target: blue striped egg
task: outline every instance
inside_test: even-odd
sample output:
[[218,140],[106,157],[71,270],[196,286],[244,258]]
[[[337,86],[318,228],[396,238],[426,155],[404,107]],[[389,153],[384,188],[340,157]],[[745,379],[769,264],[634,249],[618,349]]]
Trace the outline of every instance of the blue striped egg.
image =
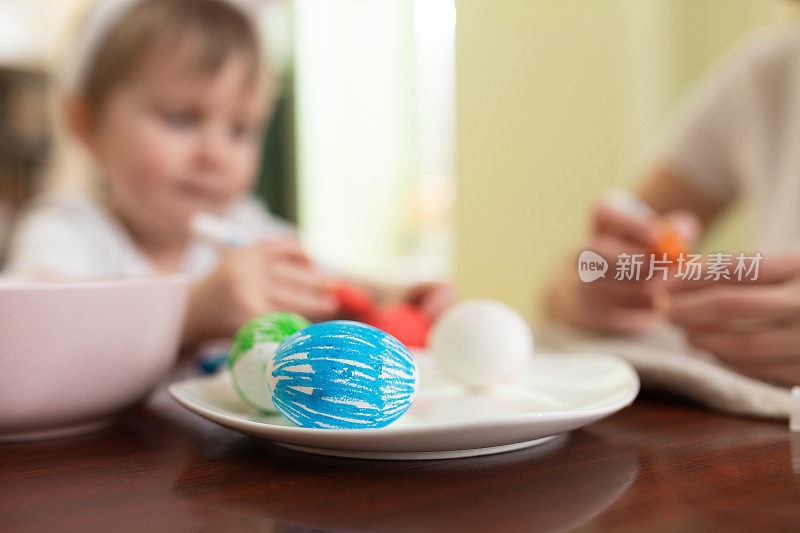
[[267,381],[276,408],[287,418],[301,427],[339,429],[377,428],[386,426],[402,415],[412,404],[418,384],[418,371],[409,350],[393,337],[380,330],[362,323],[347,321],[330,321],[309,326],[295,333],[281,343],[267,368]]

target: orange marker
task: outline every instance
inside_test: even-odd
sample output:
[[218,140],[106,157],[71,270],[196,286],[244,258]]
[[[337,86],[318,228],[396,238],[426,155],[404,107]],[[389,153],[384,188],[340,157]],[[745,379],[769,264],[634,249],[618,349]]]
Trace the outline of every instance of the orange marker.
[[659,230],[658,236],[653,246],[650,251],[657,259],[661,260],[664,256],[673,263],[677,262],[682,255],[685,258],[689,251],[684,240],[677,231],[665,223]]
[[[648,252],[654,255],[656,260],[662,260],[664,256],[674,264],[683,254],[684,258],[690,252],[685,241],[675,229],[662,220],[658,225],[656,241]],[[624,189],[615,189],[605,196],[609,205],[637,218],[649,218],[660,219],[661,215],[645,203]]]

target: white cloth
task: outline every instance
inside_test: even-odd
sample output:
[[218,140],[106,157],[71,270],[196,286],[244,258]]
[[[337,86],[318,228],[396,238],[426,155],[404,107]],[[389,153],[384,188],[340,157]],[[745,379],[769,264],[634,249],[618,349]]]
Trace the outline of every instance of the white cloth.
[[714,197],[722,199],[741,197],[754,209],[756,222],[754,237],[758,251],[788,251],[800,248],[800,32],[795,32],[754,38],[735,54],[732,60],[712,74],[687,101],[688,105],[677,124],[662,156],[691,181]]
[[[142,276],[155,273],[156,268],[145,254],[138,249],[128,233],[104,207],[83,193],[73,192],[60,192],[45,195],[35,200],[31,207],[16,224],[10,244],[6,274],[23,277],[43,277],[73,279],[97,279]],[[248,196],[231,207],[225,215],[225,219],[265,236],[293,232],[292,225],[270,214],[258,200]],[[215,245],[193,238],[184,256],[182,270],[196,280],[214,269],[219,259],[219,251]]]
[[634,366],[639,374],[644,388],[664,390],[686,398],[716,411],[745,416],[784,419],[788,418],[792,405],[790,390],[775,386],[741,375],[718,364],[711,354],[686,346],[678,331],[665,326],[662,330],[636,338],[619,338],[598,336],[555,324],[545,324],[536,332],[537,347],[557,351],[610,353],[624,358]]

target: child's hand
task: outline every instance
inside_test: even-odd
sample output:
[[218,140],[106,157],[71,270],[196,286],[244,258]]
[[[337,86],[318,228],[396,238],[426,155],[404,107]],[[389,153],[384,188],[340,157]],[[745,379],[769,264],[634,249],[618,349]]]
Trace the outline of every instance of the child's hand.
[[739,280],[697,281],[674,280],[667,285],[667,296],[659,300],[659,306],[671,321],[684,329],[687,341],[696,347],[710,351],[726,363],[747,374],[797,384],[800,380],[800,253],[766,257],[761,261],[757,280]]
[[426,282],[411,285],[405,288],[401,294],[401,299],[405,302],[418,307],[426,313],[431,319],[435,319],[457,302],[457,292],[454,285],[444,282]]
[[296,240],[292,239],[261,241],[247,248],[226,250],[217,268],[194,287],[190,298],[184,343],[191,344],[204,339],[231,336],[248,320],[264,313],[277,310],[294,312],[312,320],[330,319],[338,310],[338,305],[333,296],[334,279],[324,273],[309,260]]
[[[654,317],[654,302],[655,296],[663,282],[658,275],[647,281],[650,253],[657,243],[659,221],[652,218],[634,217],[604,203],[600,203],[595,209],[592,218],[592,232],[588,241],[581,250],[592,250],[604,258],[609,265],[605,277],[591,282],[582,282],[578,276],[577,253],[564,268],[551,288],[547,300],[546,311],[551,318],[580,327],[606,332],[627,333],[639,333],[650,327]],[[684,212],[676,212],[665,216],[666,220],[689,244],[695,240],[699,232],[699,223],[694,215]],[[615,280],[615,267],[621,253],[634,254],[643,254],[644,259],[639,280]]]
[[339,296],[347,299],[349,303],[342,306],[347,316],[361,320],[367,314],[374,309],[376,305],[389,306],[401,303],[410,305],[420,309],[431,319],[435,319],[457,302],[457,291],[452,283],[440,281],[425,282],[408,284],[386,284],[362,281],[359,282],[349,281],[345,284],[358,288],[358,292],[363,291],[364,298],[352,293]]

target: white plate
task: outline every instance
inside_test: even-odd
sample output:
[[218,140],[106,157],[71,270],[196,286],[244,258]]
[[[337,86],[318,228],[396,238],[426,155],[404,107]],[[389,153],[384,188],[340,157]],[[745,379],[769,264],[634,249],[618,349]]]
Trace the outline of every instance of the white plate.
[[319,454],[372,459],[434,459],[476,456],[515,450],[543,443],[562,433],[576,429],[608,416],[630,404],[639,392],[639,379],[633,368],[622,359],[612,355],[583,353],[579,354],[535,354],[528,368],[516,384],[498,386],[484,391],[471,390],[453,382],[441,374],[432,360],[424,353],[417,356],[421,382],[416,399],[410,410],[388,427],[379,429],[337,430],[299,428],[279,414],[270,415],[256,412],[241,401],[231,386],[229,373],[186,380],[170,385],[169,392],[182,405],[203,417],[234,430],[266,439],[286,447]]

